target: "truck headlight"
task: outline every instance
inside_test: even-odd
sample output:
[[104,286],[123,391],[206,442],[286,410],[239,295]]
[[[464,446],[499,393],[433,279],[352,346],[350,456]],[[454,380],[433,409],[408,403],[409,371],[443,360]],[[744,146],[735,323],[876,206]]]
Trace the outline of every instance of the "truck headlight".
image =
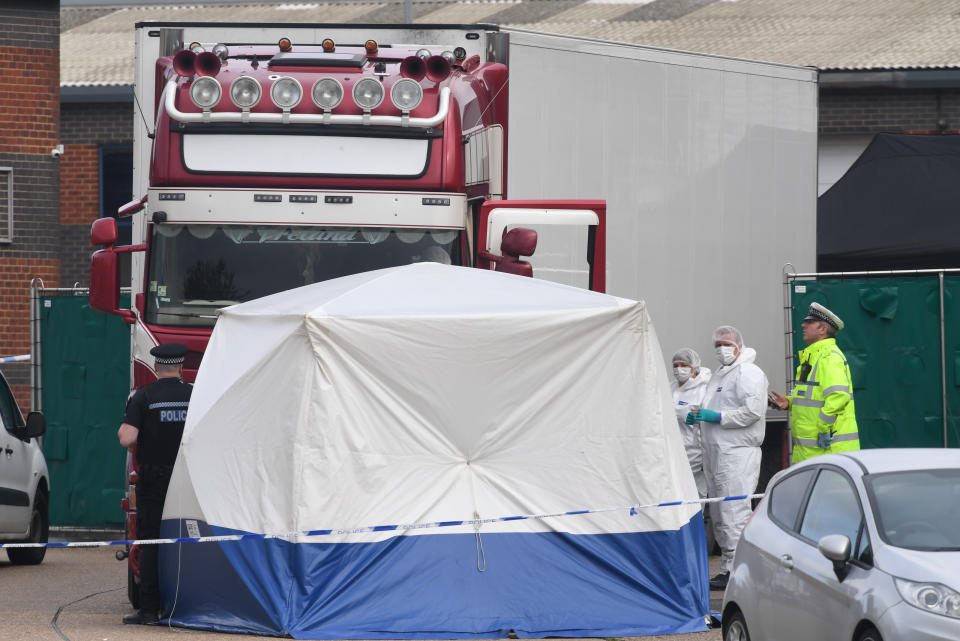
[[217,80],[209,76],[203,76],[195,79],[192,83],[190,89],[190,97],[193,103],[198,107],[202,109],[210,109],[217,105],[220,101],[222,92],[220,84]]
[[960,593],[940,583],[928,582],[914,582],[894,577],[895,584],[903,600],[913,606],[925,611],[953,618],[960,619]]
[[409,112],[416,108],[421,102],[423,95],[422,89],[419,83],[409,78],[404,78],[395,82],[390,92],[391,100],[398,109],[404,112]]
[[257,105],[261,98],[262,92],[259,82],[255,79],[249,76],[241,76],[232,82],[230,89],[230,98],[235,106],[242,109],[249,109]]
[[296,107],[302,99],[302,86],[295,78],[289,77],[281,77],[274,82],[270,91],[271,99],[276,106],[286,111]]
[[382,103],[384,96],[384,90],[382,85],[378,80],[371,78],[363,78],[355,84],[352,91],[354,102],[364,110],[368,111],[376,108]]
[[312,98],[317,107],[323,110],[328,111],[333,109],[339,105],[343,97],[343,88],[340,82],[333,78],[321,78],[315,82],[312,88]]

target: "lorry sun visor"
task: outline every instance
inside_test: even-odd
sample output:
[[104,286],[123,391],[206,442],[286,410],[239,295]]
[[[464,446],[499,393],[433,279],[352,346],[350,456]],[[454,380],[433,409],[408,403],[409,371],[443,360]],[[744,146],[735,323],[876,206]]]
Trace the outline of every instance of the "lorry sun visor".
[[362,68],[368,60],[364,54],[308,52],[301,53],[289,52],[282,52],[273,56],[268,63],[271,67],[348,67]]

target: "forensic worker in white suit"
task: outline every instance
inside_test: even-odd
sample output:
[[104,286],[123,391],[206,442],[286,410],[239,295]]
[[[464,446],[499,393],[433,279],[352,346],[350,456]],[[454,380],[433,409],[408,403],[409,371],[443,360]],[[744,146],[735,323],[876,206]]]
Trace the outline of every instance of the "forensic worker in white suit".
[[681,348],[673,355],[672,364],[673,378],[670,383],[679,430],[681,434],[690,467],[694,477],[700,498],[706,498],[706,481],[703,469],[703,458],[701,440],[701,430],[699,422],[687,423],[685,419],[690,411],[700,408],[711,378],[711,370],[701,365],[701,360],[696,351],[690,348]]
[[[768,381],[762,370],[754,363],[756,351],[745,346],[740,332],[732,326],[721,326],[714,331],[713,340],[720,368],[714,372],[699,411],[689,413],[686,422],[700,422],[705,474],[709,498],[752,494],[757,487],[761,461],[761,446],[764,439]],[[710,582],[711,590],[722,590],[726,588],[740,534],[752,512],[750,500],[737,500],[709,504],[714,534],[722,552],[720,571]]]

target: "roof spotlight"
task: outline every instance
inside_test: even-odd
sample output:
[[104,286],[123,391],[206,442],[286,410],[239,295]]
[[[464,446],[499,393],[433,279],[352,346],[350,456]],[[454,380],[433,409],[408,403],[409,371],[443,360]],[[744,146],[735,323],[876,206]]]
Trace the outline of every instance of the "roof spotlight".
[[212,52],[217,55],[220,59],[225,61],[229,55],[229,51],[228,46],[222,43],[218,43],[212,48]]
[[418,82],[408,78],[403,78],[396,81],[392,87],[390,93],[391,101],[397,108],[403,112],[409,112],[416,108],[422,100],[423,94],[422,88]]
[[452,65],[456,62],[456,58],[453,52],[447,51],[443,51],[440,55],[445,59]]
[[216,79],[210,76],[200,76],[193,81],[190,88],[190,98],[194,104],[204,110],[209,110],[218,104],[221,98],[222,92],[220,84]]
[[292,48],[292,43],[289,38],[283,37],[278,42],[278,46],[281,52],[289,52]]
[[430,57],[431,53],[428,49],[422,48],[418,50],[417,50],[415,54],[417,56],[421,58],[426,59]]
[[285,111],[287,111],[297,106],[302,98],[302,87],[298,80],[292,77],[286,76],[276,80],[271,87],[270,92],[271,99],[274,104]]
[[365,42],[365,52],[369,55],[375,55],[378,51],[378,43],[374,40],[370,39]]
[[465,59],[467,54],[466,49],[462,47],[456,47],[453,52],[455,58],[457,62],[461,61]]
[[260,84],[255,78],[248,76],[240,76],[231,83],[229,92],[231,100],[235,106],[244,109],[249,109],[257,105],[261,98],[262,94],[262,90]]
[[372,78],[363,78],[354,85],[352,92],[354,102],[364,110],[367,111],[374,109],[380,105],[384,98],[384,91],[383,86],[379,81]]
[[344,92],[341,83],[336,79],[327,77],[317,80],[312,87],[312,98],[317,107],[323,110],[328,111],[333,109],[339,105],[342,100]]
[[198,42],[194,41],[189,45],[188,49],[192,51],[197,54],[201,53],[205,51],[204,47]]
[[329,53],[335,51],[335,43],[333,39],[329,38],[325,38],[322,42],[322,48],[324,52]]

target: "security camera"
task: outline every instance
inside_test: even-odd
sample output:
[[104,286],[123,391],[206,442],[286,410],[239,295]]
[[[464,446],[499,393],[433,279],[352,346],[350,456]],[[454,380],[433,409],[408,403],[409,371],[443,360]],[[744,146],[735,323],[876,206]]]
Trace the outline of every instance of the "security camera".
[[60,144],[55,147],[51,149],[50,154],[52,158],[60,158],[64,153],[64,148],[63,144]]

